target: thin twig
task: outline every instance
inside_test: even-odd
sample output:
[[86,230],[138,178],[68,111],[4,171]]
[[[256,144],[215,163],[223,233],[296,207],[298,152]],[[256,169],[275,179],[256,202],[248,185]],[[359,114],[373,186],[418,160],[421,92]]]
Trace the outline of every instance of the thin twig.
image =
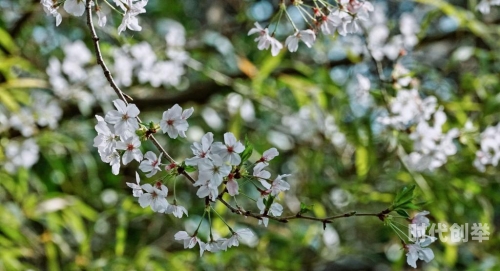
[[87,18],[87,24],[90,30],[92,40],[93,40],[94,47],[96,54],[97,62],[101,67],[106,78],[115,92],[119,97],[122,100],[127,104],[129,104],[125,98],[129,99],[131,101],[133,100],[130,96],[122,92],[120,88],[118,87],[104,61],[102,55],[99,44],[99,38],[96,33],[92,18],[91,0],[87,0],[86,4]]

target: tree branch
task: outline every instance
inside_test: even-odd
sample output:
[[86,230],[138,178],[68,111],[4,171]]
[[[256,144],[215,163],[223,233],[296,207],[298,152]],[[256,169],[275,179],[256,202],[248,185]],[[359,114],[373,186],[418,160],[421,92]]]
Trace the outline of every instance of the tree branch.
[[[225,188],[216,199],[218,200],[234,213],[240,215],[253,217],[260,220],[266,218],[283,223],[287,223],[289,220],[300,219],[322,222],[325,229],[327,223],[332,223],[333,220],[341,218],[356,216],[373,216],[377,217],[383,221],[390,210],[387,209],[379,213],[373,213],[359,214],[356,212],[352,212],[323,218],[319,218],[310,216],[303,216],[300,212],[295,215],[281,217],[269,216],[266,211],[262,214],[255,213],[248,211],[244,211],[239,208],[235,208],[223,199],[223,195],[228,191]],[[101,67],[108,82],[120,99],[126,104],[128,104],[127,99],[132,100],[132,98],[126,94],[118,87],[104,61],[100,50],[99,39],[96,33],[92,20],[91,5],[90,6],[91,0],[87,0],[86,4],[87,18],[87,24],[89,28],[94,46],[97,62]],[[152,134],[149,139],[162,154],[172,163],[177,164],[173,158],[168,153],[159,143]],[[181,167],[177,167],[178,173],[184,176],[192,183],[196,181]],[[140,118],[136,117],[138,121],[141,122]]]

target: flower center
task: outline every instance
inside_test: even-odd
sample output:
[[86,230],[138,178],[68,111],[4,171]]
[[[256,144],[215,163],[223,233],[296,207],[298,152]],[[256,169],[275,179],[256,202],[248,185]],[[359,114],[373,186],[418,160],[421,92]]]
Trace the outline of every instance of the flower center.
[[130,151],[134,150],[134,145],[132,144],[128,144],[127,147],[127,151]]

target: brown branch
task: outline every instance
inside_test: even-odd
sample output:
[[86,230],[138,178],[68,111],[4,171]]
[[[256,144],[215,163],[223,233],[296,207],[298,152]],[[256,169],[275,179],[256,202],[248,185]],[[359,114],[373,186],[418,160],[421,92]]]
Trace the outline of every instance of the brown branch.
[[99,39],[96,33],[92,18],[91,4],[91,0],[87,0],[86,4],[87,18],[87,24],[90,30],[91,36],[96,54],[97,62],[101,67],[106,78],[110,84],[113,89],[121,100],[128,104],[126,98],[132,101],[133,99],[129,96],[122,92],[120,88],[118,87],[104,61],[102,55],[99,44]]
[[231,212],[236,214],[241,215],[248,217],[253,217],[259,220],[266,218],[279,222],[283,223],[287,223],[291,220],[297,219],[301,219],[322,222],[323,226],[326,227],[326,224],[331,223],[336,219],[356,216],[370,216],[377,217],[381,220],[384,221],[387,216],[392,210],[387,209],[382,211],[378,213],[359,213],[355,212],[355,211],[343,214],[321,218],[309,216],[303,216],[300,212],[294,215],[279,217],[271,216],[265,213],[264,214],[254,213],[249,211],[245,211],[239,208],[234,207],[223,199],[223,194],[228,190],[224,190],[218,197],[217,199],[228,208]]

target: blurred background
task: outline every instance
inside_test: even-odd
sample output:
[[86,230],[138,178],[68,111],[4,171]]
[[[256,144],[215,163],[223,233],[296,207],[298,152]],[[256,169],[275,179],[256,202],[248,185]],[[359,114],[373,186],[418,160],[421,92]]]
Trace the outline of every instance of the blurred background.
[[[146,14],[139,15],[142,32],[127,31],[116,35],[122,17],[100,3],[109,20],[105,27],[96,26],[105,60],[118,83],[140,109],[142,121],[160,121],[162,112],[177,103],[184,108],[195,107],[186,139],[171,140],[161,134],[157,137],[175,160],[180,161],[192,156],[190,145],[208,131],[214,132],[216,141],[222,141],[224,132],[230,131],[243,141],[246,135],[254,146],[254,159],[272,146],[281,153],[269,166],[273,175],[289,173],[290,190],[281,200],[285,215],[298,212],[302,203],[313,205],[311,214],[318,217],[349,212],[378,213],[390,205],[397,190],[415,183],[418,200],[427,203],[420,208],[430,211],[431,223],[459,224],[486,223],[490,226],[489,241],[439,242],[431,245],[436,257],[429,263],[418,262],[419,270],[500,270],[500,179],[497,166],[488,165],[483,168],[474,165],[483,130],[498,123],[500,103],[500,8],[492,7],[489,15],[476,12],[477,1],[372,1],[375,9],[364,28],[370,35],[319,36],[311,50],[301,44],[297,53],[282,52],[273,58],[268,51],[259,51],[253,37],[246,35],[256,21],[266,27],[277,10],[279,1],[194,0],[170,1],[149,0]],[[189,217],[180,219],[141,208],[125,183],[135,181],[136,162],[122,167],[119,175],[113,175],[108,164],[103,163],[93,145],[95,114],[103,116],[111,109],[115,94],[108,85],[96,60],[85,18],[69,16],[61,7],[62,23],[56,28],[54,17],[46,15],[38,1],[23,0],[15,1],[0,0],[0,270],[409,270],[398,236],[375,217],[355,217],[336,220],[324,229],[320,222],[296,220],[283,224],[271,221],[267,229],[258,225],[255,219],[233,215],[219,203],[214,206],[234,228],[248,227],[256,234],[255,238],[225,252],[199,254],[198,249],[186,250],[172,237],[180,230],[194,231],[204,208],[204,202],[195,196],[196,191],[184,178],[177,179],[177,198],[189,211]],[[380,79],[394,77],[395,62],[407,68],[422,97],[435,96],[448,118],[443,130],[458,128],[463,132],[453,142],[458,151],[442,166],[433,170],[414,171],[405,166],[403,156],[414,149],[409,136],[415,127],[403,131],[384,126],[376,119],[388,115],[382,89],[391,97],[396,97],[396,88]],[[276,37],[282,41],[294,31],[285,19],[277,27]],[[307,27],[296,8],[289,6],[289,13],[300,29]],[[229,234],[222,221],[214,219],[214,228],[222,237]],[[252,201],[238,197],[238,203],[250,210],[257,210]],[[361,74],[370,81],[369,91],[364,90],[356,74]],[[142,144],[143,153],[156,150],[149,141]],[[244,192],[256,198],[257,192],[250,186],[242,186]],[[141,173],[143,183],[154,182]],[[206,239],[208,230],[199,234]]]

